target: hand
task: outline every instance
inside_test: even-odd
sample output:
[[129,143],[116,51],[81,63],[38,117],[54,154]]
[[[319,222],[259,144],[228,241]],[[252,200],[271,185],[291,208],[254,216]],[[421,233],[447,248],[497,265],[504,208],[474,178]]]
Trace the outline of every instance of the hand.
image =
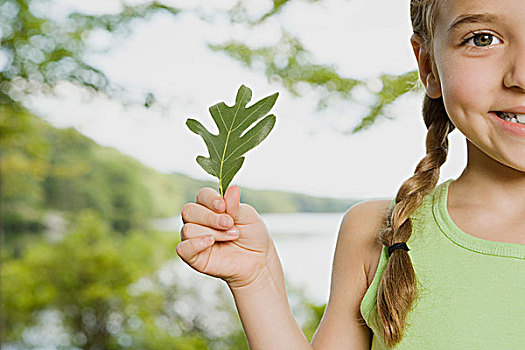
[[240,189],[237,185],[227,188],[223,199],[218,192],[210,188],[203,188],[197,193],[196,203],[186,203],[182,211],[182,217],[184,224],[181,231],[181,241],[176,248],[177,254],[190,266],[201,273],[220,278],[227,282],[230,287],[237,288],[250,284],[263,272],[270,259],[277,256],[275,248],[264,223],[254,208],[249,205],[240,202]]

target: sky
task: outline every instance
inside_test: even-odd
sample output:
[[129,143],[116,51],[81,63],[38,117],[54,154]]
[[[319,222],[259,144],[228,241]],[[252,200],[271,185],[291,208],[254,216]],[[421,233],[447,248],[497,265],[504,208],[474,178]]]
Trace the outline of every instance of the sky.
[[[66,83],[58,86],[56,96],[33,96],[27,105],[57,127],[73,127],[102,145],[112,147],[163,173],[178,172],[200,179],[214,180],[195,161],[197,155],[208,155],[202,139],[187,129],[185,122],[188,117],[198,119],[211,131],[217,130],[208,112],[208,107],[222,101],[232,106],[238,87],[243,83],[252,89],[254,102],[275,92],[281,93],[271,113],[277,115],[277,122],[271,133],[259,146],[248,152],[243,166],[231,183],[244,187],[298,192],[319,196],[343,198],[384,198],[394,196],[402,182],[412,175],[416,165],[425,154],[424,141],[426,132],[421,115],[422,93],[413,93],[402,98],[389,109],[390,119],[383,118],[368,130],[352,135],[345,135],[339,131],[351,129],[365,112],[362,103],[335,103],[322,112],[316,111],[314,93],[305,89],[305,95],[299,98],[291,96],[278,82],[269,82],[261,71],[246,68],[224,54],[210,51],[206,43],[221,43],[233,38],[255,46],[274,44],[279,38],[280,26],[300,38],[304,46],[311,52],[316,63],[332,64],[345,76],[367,80],[372,87],[380,73],[399,74],[418,68],[409,41],[411,33],[408,0],[325,0],[318,3],[296,0],[277,17],[256,30],[249,30],[239,25],[232,26],[223,18],[211,23],[201,19],[192,9],[200,9],[209,14],[232,6],[235,1],[180,1],[167,3],[188,10],[177,16],[158,15],[136,25],[129,37],[114,37],[98,32],[86,39],[92,50],[86,60],[104,71],[111,80],[127,88],[131,99],[146,91],[153,92],[159,102],[149,109],[126,106],[102,96],[90,96]],[[465,139],[456,129],[450,136],[450,152],[448,162],[442,167],[441,181],[459,176],[466,162]],[[92,13],[111,13],[119,10],[118,2],[107,0],[84,2],[62,0],[61,9],[73,8]],[[248,1],[250,14],[263,13],[271,7],[271,1]]]

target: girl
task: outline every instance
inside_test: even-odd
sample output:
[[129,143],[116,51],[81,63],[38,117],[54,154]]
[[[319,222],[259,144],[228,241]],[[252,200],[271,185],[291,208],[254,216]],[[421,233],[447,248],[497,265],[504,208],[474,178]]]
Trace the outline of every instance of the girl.
[[[292,315],[287,299],[281,264],[267,230],[254,208],[239,203],[240,193],[238,186],[229,187],[223,200],[213,189],[203,188],[198,192],[196,202],[186,204],[182,212],[184,226],[181,232],[182,241],[177,247],[177,254],[195,270],[225,280],[233,294],[249,344],[252,349],[480,349],[524,349],[525,339],[525,112],[525,0],[411,0],[411,18],[414,32],[411,42],[426,93],[422,111],[428,131],[426,142],[427,154],[416,167],[415,174],[402,185],[393,201],[367,201],[350,208],[345,215],[340,228],[334,259],[330,297],[324,316],[310,345]],[[468,155],[467,166],[457,179],[446,181],[437,186],[440,166],[446,161],[448,145],[447,136],[456,127],[466,136]]]

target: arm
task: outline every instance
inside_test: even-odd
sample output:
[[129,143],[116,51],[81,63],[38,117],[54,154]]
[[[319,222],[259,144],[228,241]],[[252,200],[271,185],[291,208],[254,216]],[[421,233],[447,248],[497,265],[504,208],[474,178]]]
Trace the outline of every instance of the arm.
[[390,200],[375,200],[359,203],[348,210],[343,219],[339,232],[334,258],[330,296],[328,304],[322,319],[313,339],[312,344],[315,349],[346,349],[367,350],[371,349],[371,341],[372,333],[362,318],[360,312],[360,303],[368,288],[368,275],[373,276],[375,269],[369,271],[370,262],[375,262],[374,266],[377,266],[382,248],[377,237],[383,225]]
[[292,349],[296,350],[309,349],[371,349],[371,331],[360,318],[360,302],[368,287],[366,263],[373,251],[380,252],[381,247],[374,244],[390,201],[371,201],[361,203],[348,210],[343,219],[339,233],[334,260],[330,298],[325,313],[311,345],[308,342],[293,316],[287,299],[283,274],[281,265],[273,246],[270,254],[272,258],[263,273],[254,281],[247,286],[231,289],[251,349]]
[[284,276],[281,264],[274,247],[272,247],[271,260],[261,275],[254,281],[246,286],[238,288],[229,288],[232,292],[249,345],[252,350],[263,350],[270,349],[274,350],[285,349],[304,350],[312,348],[293,316],[286,293]]
[[223,279],[233,293],[245,332],[251,349],[277,350],[282,349],[291,350],[312,349],[293,316],[287,298],[282,267],[272,240],[264,223],[254,208],[246,204],[240,202],[240,190],[237,185],[227,188],[223,199],[214,189],[202,188],[197,195],[196,203],[188,203],[183,207],[182,214],[184,225],[181,231],[181,241],[177,246],[177,254],[192,268],[202,273]]

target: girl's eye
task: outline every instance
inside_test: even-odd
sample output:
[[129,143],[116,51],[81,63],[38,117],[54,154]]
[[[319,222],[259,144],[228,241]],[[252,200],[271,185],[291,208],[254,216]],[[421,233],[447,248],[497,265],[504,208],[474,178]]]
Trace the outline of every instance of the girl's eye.
[[470,42],[474,43],[469,46],[480,47],[485,47],[491,45],[495,39],[500,42],[496,43],[497,44],[502,42],[495,36],[489,33],[477,33],[472,36],[464,40],[463,43],[464,45]]

